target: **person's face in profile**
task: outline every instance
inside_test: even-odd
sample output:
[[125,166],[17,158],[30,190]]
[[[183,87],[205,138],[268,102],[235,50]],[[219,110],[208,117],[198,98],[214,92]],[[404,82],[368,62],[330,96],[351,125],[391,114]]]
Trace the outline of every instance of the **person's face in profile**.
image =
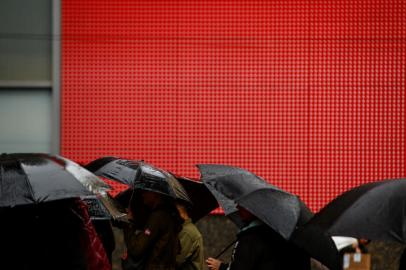
[[361,245],[368,245],[370,241],[370,240],[362,238],[358,240]]

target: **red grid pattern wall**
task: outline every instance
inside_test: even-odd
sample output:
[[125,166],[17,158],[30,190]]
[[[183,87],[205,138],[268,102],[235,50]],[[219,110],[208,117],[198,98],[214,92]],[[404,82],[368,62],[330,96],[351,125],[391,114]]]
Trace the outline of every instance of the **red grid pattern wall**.
[[218,163],[239,166],[254,172],[276,185],[301,196],[316,211],[334,197],[348,188],[373,180],[406,176],[405,153],[406,2],[402,0],[328,1],[302,0],[266,1],[201,1],[71,0],[62,2],[62,155],[84,163],[106,155],[145,160],[181,175],[198,177],[196,163]]

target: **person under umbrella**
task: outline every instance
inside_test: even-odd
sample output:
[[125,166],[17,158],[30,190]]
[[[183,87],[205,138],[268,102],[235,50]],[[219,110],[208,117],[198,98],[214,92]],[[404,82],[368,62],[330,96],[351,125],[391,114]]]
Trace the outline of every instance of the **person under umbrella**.
[[176,206],[182,219],[183,219],[182,229],[179,233],[178,237],[180,242],[180,251],[176,258],[177,270],[204,270],[204,253],[203,238],[200,232],[196,226],[193,222],[189,214],[190,204],[186,203],[183,201],[178,200],[176,203]]
[[302,252],[283,238],[283,237],[265,224],[249,211],[241,206],[237,206],[241,219],[246,225],[240,231],[237,236],[238,241],[233,252],[232,258],[229,264],[221,262],[215,259],[210,257],[206,260],[208,268],[212,270],[223,270],[227,269],[234,270],[242,269],[246,270],[253,269],[293,269],[298,270],[305,269],[310,270],[309,258]]
[[[130,160],[113,157],[103,157],[93,161],[86,165],[87,169],[93,172],[97,175],[120,183],[129,187],[114,197],[121,204],[126,206],[132,197],[135,201],[137,196],[133,196],[134,185],[142,185],[145,187],[146,183],[141,184],[145,179],[149,179],[148,188],[153,190],[157,190],[175,200],[180,214],[184,220],[181,232],[179,234],[181,249],[177,257],[177,269],[203,269],[204,262],[203,253],[203,240],[201,235],[194,223],[218,207],[218,203],[214,197],[204,184],[200,181],[180,176],[178,176],[140,160]],[[143,203],[139,201],[137,211],[133,215],[139,229],[146,225],[139,221],[145,220],[149,211],[142,207]]]
[[225,165],[205,164],[203,165],[198,165],[203,181],[216,198],[227,216],[240,228],[244,226],[238,214],[236,203],[254,213],[262,221],[276,231],[292,244],[305,252],[314,259],[329,267],[332,270],[337,270],[342,269],[338,251],[332,239],[324,232],[313,226],[302,227],[312,218],[313,214],[307,206],[296,196],[271,185],[262,179],[249,171],[239,168]]
[[184,221],[181,232],[179,233],[179,237],[181,248],[180,252],[177,256],[176,260],[177,264],[177,270],[204,270],[204,249],[203,238],[199,230],[195,224],[199,219],[218,207],[218,203],[214,197],[204,184],[200,181],[180,176],[175,176],[185,189],[190,197],[192,204],[178,199],[176,205],[179,211],[180,215]]
[[123,260],[122,266],[124,270],[137,269],[142,266],[146,270],[168,270],[175,269],[176,265],[176,256],[180,250],[178,238],[178,234],[181,229],[182,221],[176,208],[174,199],[158,189],[154,189],[156,186],[151,179],[141,179],[134,184],[134,193],[128,209],[128,216],[130,221],[134,218],[134,223],[123,223],[124,238],[127,248],[127,255]]
[[[238,212],[242,228],[237,236],[238,241],[235,246],[232,259],[227,268],[232,270],[245,269],[294,269],[299,270],[310,269],[310,260],[307,254],[288,241],[293,232],[300,217],[301,206],[297,197],[273,186],[251,173],[239,168],[221,165],[197,165],[202,175],[202,180],[219,200],[219,204],[225,207],[226,215],[233,207],[233,203]],[[207,262],[209,269],[219,269],[216,260],[208,257]],[[222,264],[220,270],[226,267]],[[272,207],[265,207],[267,203]]]

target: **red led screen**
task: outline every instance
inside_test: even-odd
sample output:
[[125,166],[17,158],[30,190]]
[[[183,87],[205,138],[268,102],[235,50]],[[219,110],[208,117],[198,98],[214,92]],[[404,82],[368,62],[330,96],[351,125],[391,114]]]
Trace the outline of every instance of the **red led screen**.
[[195,163],[216,163],[234,165],[248,169],[280,187],[301,196],[315,211],[344,190],[369,181],[406,176],[405,161],[406,2],[402,0],[334,1],[287,0],[281,1],[177,1],[71,0],[62,2],[62,155],[84,163],[106,155],[145,160],[181,175],[199,177]]

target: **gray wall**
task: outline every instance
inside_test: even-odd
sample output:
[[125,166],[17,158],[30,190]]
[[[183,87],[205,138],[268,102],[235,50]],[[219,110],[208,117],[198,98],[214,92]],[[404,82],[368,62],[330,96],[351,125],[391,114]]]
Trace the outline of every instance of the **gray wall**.
[[0,137],[0,153],[21,152],[50,152],[51,128],[51,91],[48,89],[0,89],[0,124],[1,128]]
[[0,0],[0,80],[13,81],[51,81],[51,21],[52,17],[51,8],[51,0]]
[[[0,125],[2,129],[0,136],[0,153],[7,152],[58,152],[59,143],[59,102],[55,102],[60,97],[53,95],[60,90],[54,88],[53,49],[54,40],[60,37],[53,34],[53,5],[60,0],[0,0]],[[54,68],[59,69],[59,65]],[[54,140],[58,144],[53,144]],[[58,107],[56,111],[54,107]]]

